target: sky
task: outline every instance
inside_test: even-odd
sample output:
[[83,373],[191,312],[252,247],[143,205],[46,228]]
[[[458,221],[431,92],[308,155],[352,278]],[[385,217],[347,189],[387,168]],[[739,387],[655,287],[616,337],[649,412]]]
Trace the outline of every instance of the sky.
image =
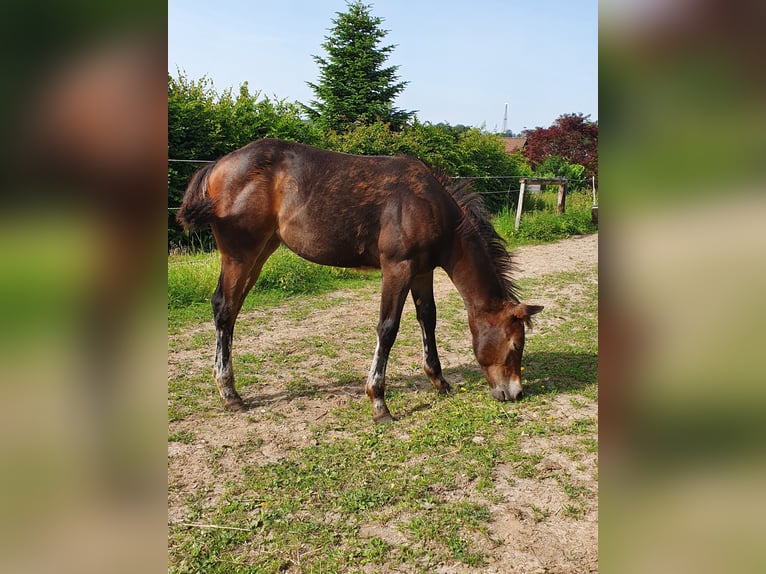
[[[381,45],[396,45],[385,65],[398,66],[399,79],[409,83],[395,101],[397,108],[415,111],[419,121],[479,127],[491,132],[502,131],[506,102],[508,106],[507,128],[517,133],[524,129],[549,126],[564,113],[581,113],[598,120],[597,73],[597,0],[366,0],[372,7],[372,15],[383,18],[382,28],[389,31]],[[210,78],[218,92],[231,87],[235,92],[246,81],[252,93],[309,104],[316,97],[306,82],[318,82],[319,70],[312,56],[327,56],[322,47],[336,14],[347,10],[347,0],[168,0],[168,72],[176,78],[180,71],[189,79]]]

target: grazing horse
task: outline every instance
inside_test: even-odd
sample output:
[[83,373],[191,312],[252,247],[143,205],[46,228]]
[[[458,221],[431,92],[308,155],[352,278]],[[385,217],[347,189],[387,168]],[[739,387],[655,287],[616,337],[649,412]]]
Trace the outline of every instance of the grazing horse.
[[521,363],[526,327],[543,307],[520,303],[510,277],[511,257],[487,217],[479,196],[468,192],[465,184],[452,188],[421,162],[409,157],[355,156],[273,139],[263,139],[251,143],[198,170],[189,181],[177,219],[187,230],[210,224],[221,256],[222,269],[212,301],[216,331],[215,381],[226,408],[243,411],[244,403],[235,389],[231,358],[233,328],[244,298],[255,283],[267,258],[282,244],[301,257],[319,264],[352,268],[381,268],[382,282],[377,344],[365,390],[372,404],[375,423],[393,421],[384,397],[386,365],[398,331],[405,298],[411,292],[422,333],[425,374],[441,394],[451,390],[443,376],[435,341],[436,310],[433,292],[433,269],[438,266],[446,271],[465,302],[475,356],[490,386],[490,394],[499,401],[516,400],[522,396]]

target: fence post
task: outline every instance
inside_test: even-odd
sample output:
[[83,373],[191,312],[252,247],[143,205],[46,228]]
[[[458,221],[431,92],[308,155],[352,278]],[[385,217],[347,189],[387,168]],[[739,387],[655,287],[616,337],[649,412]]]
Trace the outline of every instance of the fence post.
[[515,220],[515,230],[519,229],[521,215],[523,203],[525,189],[526,183],[526,179],[522,178],[520,181],[520,186],[516,217]]
[[564,213],[565,209],[566,187],[568,185],[565,183],[559,183],[559,187],[557,205],[557,215],[561,215]]

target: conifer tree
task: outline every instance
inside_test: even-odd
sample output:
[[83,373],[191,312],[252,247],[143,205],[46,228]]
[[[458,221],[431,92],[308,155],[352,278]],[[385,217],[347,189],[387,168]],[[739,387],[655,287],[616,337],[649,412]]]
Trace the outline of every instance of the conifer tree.
[[394,105],[394,100],[403,90],[408,82],[399,81],[397,74],[398,66],[383,67],[395,45],[380,46],[381,42],[388,32],[380,27],[383,20],[371,14],[371,6],[356,0],[348,4],[348,11],[336,13],[337,18],[332,21],[334,25],[322,46],[327,53],[327,57],[313,56],[320,69],[318,84],[307,82],[317,96],[310,106],[304,106],[310,117],[323,128],[343,132],[348,131],[359,125],[368,125],[378,122],[390,123],[392,131],[401,129],[414,112],[397,109]]

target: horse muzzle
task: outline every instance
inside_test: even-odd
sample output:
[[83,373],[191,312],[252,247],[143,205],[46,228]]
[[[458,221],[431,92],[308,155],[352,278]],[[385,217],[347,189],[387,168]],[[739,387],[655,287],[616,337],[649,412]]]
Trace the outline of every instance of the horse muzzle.
[[490,389],[491,396],[495,399],[502,402],[520,400],[523,396],[523,389],[520,381],[516,380],[512,380],[503,385],[498,385]]

